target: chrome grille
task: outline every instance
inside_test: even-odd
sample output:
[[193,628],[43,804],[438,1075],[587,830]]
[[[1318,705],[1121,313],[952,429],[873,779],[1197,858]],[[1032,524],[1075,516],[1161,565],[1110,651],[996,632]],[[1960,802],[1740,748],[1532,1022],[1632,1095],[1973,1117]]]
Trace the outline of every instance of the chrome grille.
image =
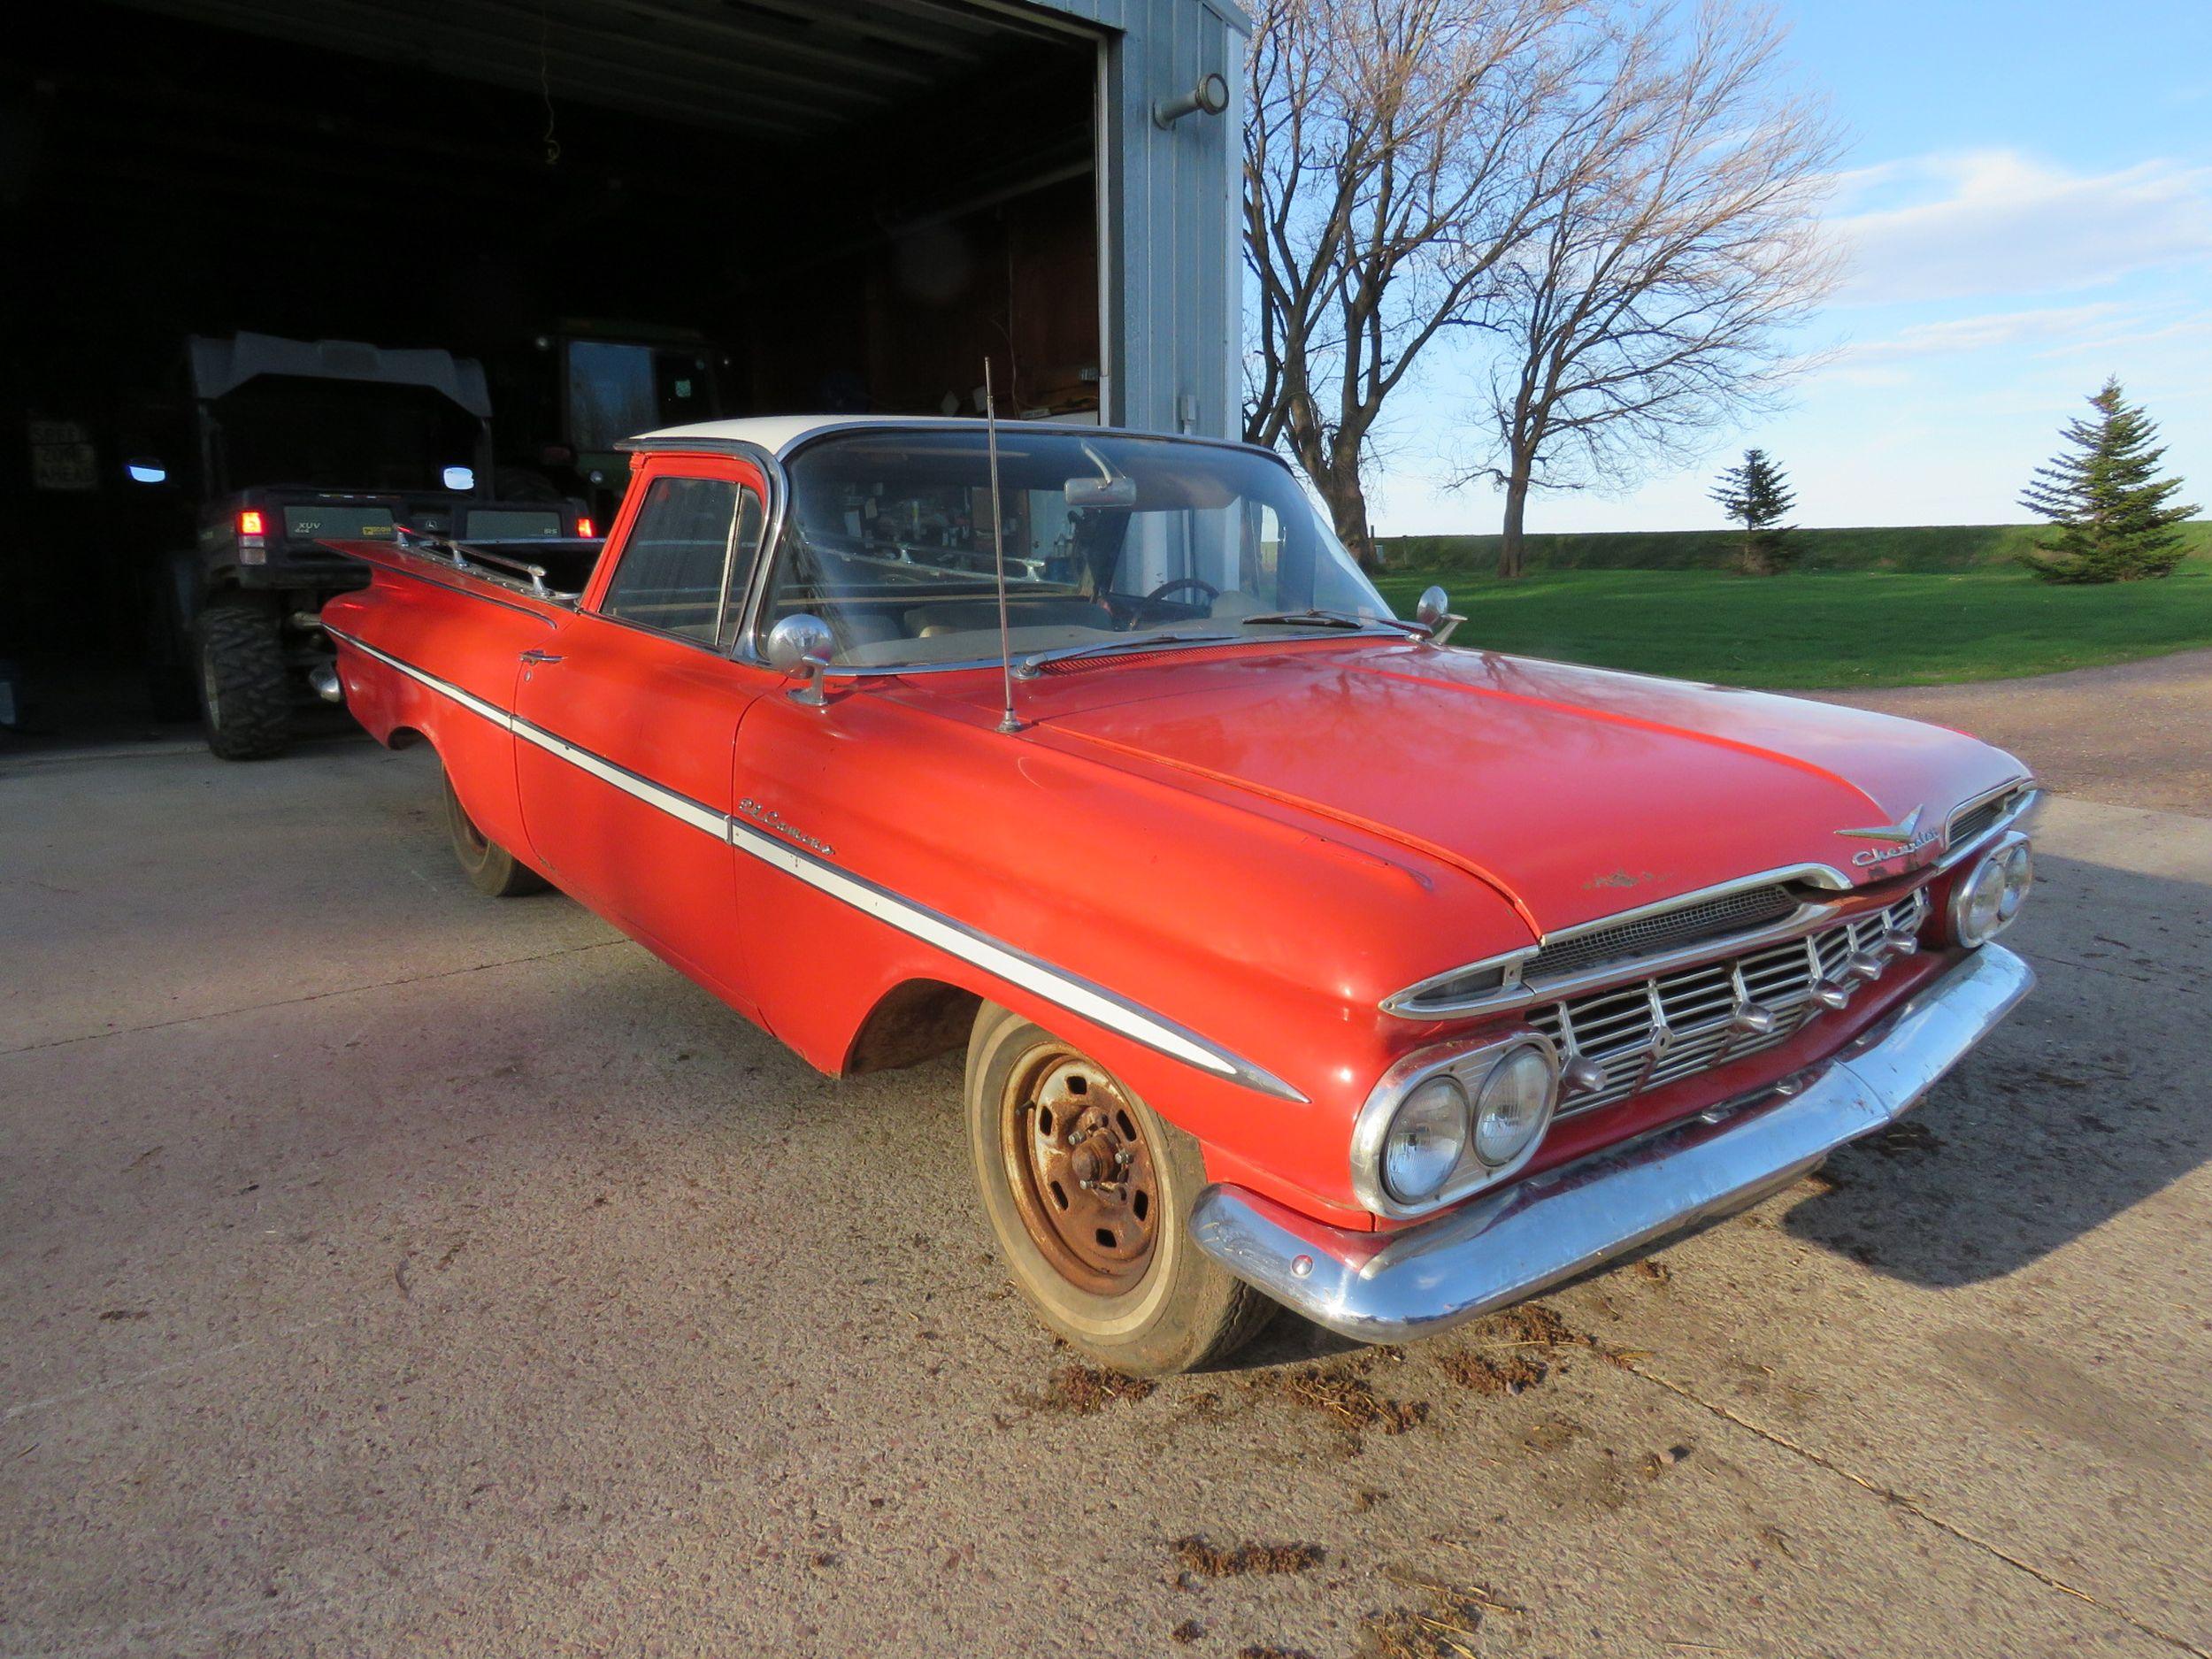
[[1951,847],[1963,846],[1997,823],[2017,804],[2023,787],[2015,787],[1970,809],[1952,820],[1947,832],[1947,844]]
[[1523,965],[1524,982],[1558,978],[1609,961],[1647,956],[1701,940],[1747,931],[1790,916],[1801,901],[1779,883],[1732,894],[1657,916],[1609,927],[1600,927],[1539,951]]
[[[1927,915],[1928,899],[1923,889],[1888,906],[1807,935],[1732,957],[1535,1008],[1525,1018],[1557,1046],[1564,1062],[1588,1059],[1603,1072],[1601,1085],[1563,1099],[1560,1117],[1589,1110],[1783,1044],[1823,1010],[1812,995],[1824,984],[1841,981],[1852,956],[1863,952],[1886,959],[1886,935],[1916,933]],[[1759,1034],[1738,1030],[1735,1012],[1745,1002],[1767,1009],[1775,1016],[1771,1029]]]

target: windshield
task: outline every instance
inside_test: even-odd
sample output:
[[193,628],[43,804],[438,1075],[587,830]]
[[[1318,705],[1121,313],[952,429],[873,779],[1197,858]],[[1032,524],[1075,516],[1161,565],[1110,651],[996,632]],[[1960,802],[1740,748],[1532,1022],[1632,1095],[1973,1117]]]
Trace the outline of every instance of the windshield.
[[[1279,462],[1240,449],[1022,424],[1001,427],[998,444],[1011,644],[1016,655],[1164,637],[1279,638],[1285,630],[1257,618],[1315,610],[1379,621],[1391,613]],[[999,646],[986,434],[979,429],[863,433],[816,442],[788,464],[793,493],[760,621],[763,633],[783,617],[809,612],[829,625],[837,664],[872,666],[957,662],[997,657]]]
[[260,374],[208,405],[217,433],[228,490],[288,484],[336,489],[445,492],[445,469],[478,462],[482,423],[434,389],[411,386]]

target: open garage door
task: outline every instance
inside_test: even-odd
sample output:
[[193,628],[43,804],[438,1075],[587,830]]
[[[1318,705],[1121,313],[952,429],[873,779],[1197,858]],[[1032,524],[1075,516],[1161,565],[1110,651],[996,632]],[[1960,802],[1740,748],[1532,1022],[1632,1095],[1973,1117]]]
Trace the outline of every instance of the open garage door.
[[1101,34],[1056,12],[970,0],[141,0],[41,9],[15,21],[0,111],[0,187],[15,234],[17,299],[0,323],[0,363],[18,389],[0,480],[15,503],[0,549],[0,658],[129,661],[148,637],[150,564],[194,532],[183,365],[186,338],[242,333],[443,350],[485,365],[502,474],[549,472],[572,493],[617,429],[714,415],[795,411],[965,411],[991,355],[1019,413],[1095,419],[1110,361],[1102,325]]

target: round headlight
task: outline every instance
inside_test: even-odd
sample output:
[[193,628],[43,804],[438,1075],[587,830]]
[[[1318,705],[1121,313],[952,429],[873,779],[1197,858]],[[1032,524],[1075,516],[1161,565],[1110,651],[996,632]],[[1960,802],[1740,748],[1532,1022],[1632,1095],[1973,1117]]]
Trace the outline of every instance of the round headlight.
[[1442,1186],[1465,1150],[1468,1133],[1468,1102],[1463,1089],[1449,1076],[1432,1077],[1412,1091],[1394,1115],[1384,1143],[1381,1173],[1390,1194],[1400,1202],[1417,1203],[1434,1194]]
[[2028,842],[2013,843],[2002,855],[2004,886],[1999,906],[2000,922],[2008,923],[2016,916],[2033,883],[2032,856]]
[[2032,881],[2032,858],[2025,841],[2014,841],[1994,849],[1960,879],[1952,902],[1952,933],[1960,944],[1976,948],[1986,942],[2015,918]]
[[1494,1169],[1509,1164],[1525,1151],[1549,1117],[1555,1088],[1555,1072],[1543,1050],[1532,1043],[1513,1048],[1493,1068],[1478,1094],[1475,1110],[1475,1150],[1484,1164]]

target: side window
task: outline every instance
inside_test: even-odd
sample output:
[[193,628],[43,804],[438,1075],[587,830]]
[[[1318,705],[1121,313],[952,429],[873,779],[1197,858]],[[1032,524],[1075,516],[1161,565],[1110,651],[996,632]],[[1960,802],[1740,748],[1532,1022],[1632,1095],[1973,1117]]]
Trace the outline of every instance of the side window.
[[728,480],[664,476],[653,480],[632,525],[600,608],[601,613],[712,644],[728,636],[746,573],[757,548],[763,514],[756,494]]

